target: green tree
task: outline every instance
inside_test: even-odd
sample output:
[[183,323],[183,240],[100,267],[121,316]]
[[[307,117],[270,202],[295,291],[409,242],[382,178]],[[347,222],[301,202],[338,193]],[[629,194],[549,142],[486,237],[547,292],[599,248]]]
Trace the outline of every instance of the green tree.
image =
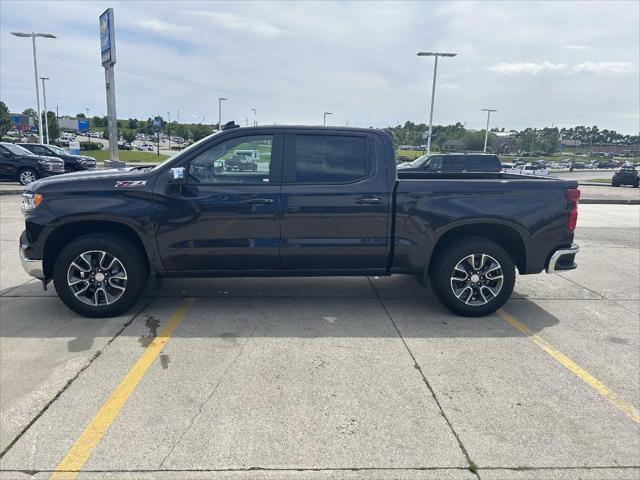
[[200,124],[191,125],[190,132],[191,130],[191,135],[194,141],[197,141],[207,136],[212,133],[211,128],[205,125]]
[[11,116],[10,118],[8,107],[4,102],[0,101],[0,138],[6,134],[12,127]]
[[135,140],[136,136],[136,134],[135,130],[129,129],[123,129],[122,132],[122,137],[126,142],[131,143]]
[[190,136],[190,131],[188,126],[184,124],[180,124],[176,123],[171,125],[171,129],[174,134],[179,137],[181,137],[185,140],[188,140]]
[[87,118],[84,113],[78,113],[77,115],[76,113],[76,118]]
[[[476,151],[482,151],[484,146],[485,134],[485,130],[478,131],[472,132],[467,131],[462,138],[465,150]],[[487,139],[487,151],[496,152],[497,148],[497,136],[493,133],[490,132]]]
[[58,120],[56,114],[52,111],[46,112],[47,123],[49,134],[49,142],[56,142],[60,135],[60,130]]
[[128,121],[128,128],[134,130],[136,130],[138,127],[138,120],[134,118],[129,118]]
[[108,128],[105,127],[102,134],[103,138],[108,140],[109,139],[109,135]]
[[91,121],[91,126],[95,128],[98,128],[106,126],[106,124],[104,123],[102,118],[98,116],[94,116]]

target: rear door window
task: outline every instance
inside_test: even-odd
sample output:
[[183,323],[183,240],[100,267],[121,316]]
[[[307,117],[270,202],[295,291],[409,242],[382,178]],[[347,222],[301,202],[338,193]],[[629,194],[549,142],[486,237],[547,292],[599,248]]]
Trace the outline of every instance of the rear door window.
[[467,160],[466,171],[473,172],[495,172],[500,171],[501,167],[499,160],[495,157],[490,155],[470,155]]
[[443,171],[448,172],[460,172],[464,170],[466,165],[466,161],[464,157],[460,155],[450,155],[445,158]]
[[295,182],[300,183],[349,183],[363,179],[371,175],[373,170],[373,160],[372,155],[367,155],[366,137],[361,136],[314,135],[295,135]]

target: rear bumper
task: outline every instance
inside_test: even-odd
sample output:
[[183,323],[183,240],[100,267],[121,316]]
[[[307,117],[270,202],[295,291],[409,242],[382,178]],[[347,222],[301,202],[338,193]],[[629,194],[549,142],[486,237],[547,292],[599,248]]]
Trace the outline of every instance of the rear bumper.
[[579,247],[577,244],[573,244],[569,247],[567,247],[556,250],[551,256],[548,262],[546,269],[546,273],[553,273],[557,271],[573,270],[578,267],[575,261],[575,256],[579,251]]
[[19,253],[22,266],[24,270],[27,274],[31,276],[39,279],[44,280],[45,276],[44,275],[43,264],[43,260],[36,260],[27,258],[24,251],[24,247],[21,245],[19,245]]

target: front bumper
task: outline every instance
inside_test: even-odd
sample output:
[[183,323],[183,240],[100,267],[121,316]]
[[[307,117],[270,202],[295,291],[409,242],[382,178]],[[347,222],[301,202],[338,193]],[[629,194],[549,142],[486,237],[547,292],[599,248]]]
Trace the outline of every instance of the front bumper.
[[21,245],[19,245],[19,253],[22,266],[25,272],[29,275],[38,279],[43,280],[45,279],[42,260],[35,260],[27,258],[24,252],[24,247]]
[[575,244],[570,245],[572,246],[559,249],[554,252],[550,258],[546,268],[546,273],[553,273],[557,271],[573,270],[578,267],[575,261],[575,256],[579,251],[579,246]]

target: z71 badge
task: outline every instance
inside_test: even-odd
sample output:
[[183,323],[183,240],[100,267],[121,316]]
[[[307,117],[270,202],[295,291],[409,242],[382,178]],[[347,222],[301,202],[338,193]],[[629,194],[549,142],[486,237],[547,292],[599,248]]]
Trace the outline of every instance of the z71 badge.
[[115,185],[116,188],[126,188],[141,187],[146,185],[146,180],[124,180],[120,181],[117,181]]

